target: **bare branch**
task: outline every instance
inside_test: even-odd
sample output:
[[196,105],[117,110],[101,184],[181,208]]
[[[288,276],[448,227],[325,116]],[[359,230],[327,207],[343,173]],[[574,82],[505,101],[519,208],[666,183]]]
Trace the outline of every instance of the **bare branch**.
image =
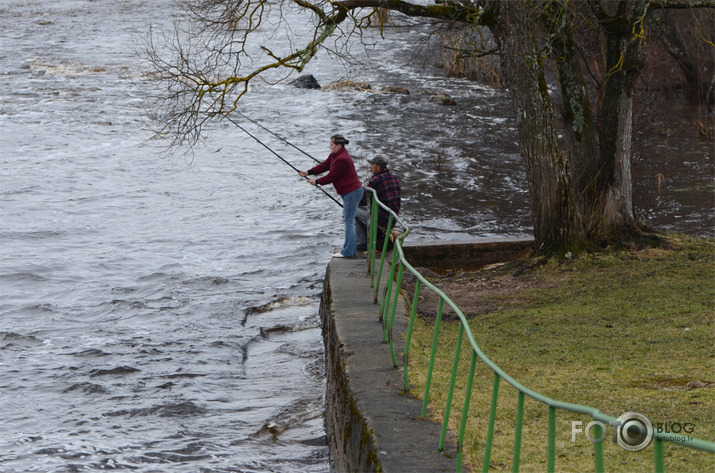
[[[144,54],[154,69],[153,76],[160,87],[146,102],[149,117],[154,127],[154,137],[171,136],[172,146],[192,145],[201,139],[203,127],[210,118],[220,118],[237,109],[239,101],[249,90],[249,84],[258,79],[270,82],[284,79],[292,71],[300,72],[322,50],[344,57],[342,49],[354,33],[362,36],[362,32],[370,23],[368,17],[379,9],[385,9],[412,17],[426,18],[445,25],[484,26],[493,27],[497,21],[500,2],[492,0],[445,0],[433,5],[416,5],[403,0],[181,0],[182,16],[178,17],[172,32],[155,34],[145,43]],[[632,42],[643,39],[643,24],[649,8],[715,7],[715,0],[692,2],[661,0],[643,3],[632,24]],[[588,5],[601,24],[609,23],[621,13],[627,2],[608,3],[601,0],[591,0]],[[294,14],[312,22],[312,32],[302,38],[292,32]],[[486,46],[482,37],[482,48],[477,44],[470,54],[476,56],[495,51]],[[544,0],[536,5],[547,6],[550,0]],[[331,37],[336,39],[332,45],[327,41]],[[567,8],[571,1],[562,4]],[[303,41],[298,46],[294,41]]]
[[661,0],[659,1],[651,1],[650,8],[654,9],[658,8],[667,9],[681,9],[704,8],[715,8],[715,1],[710,0],[708,1],[689,1]]
[[[201,139],[204,126],[210,118],[226,116],[238,108],[239,99],[245,95],[251,82],[260,77],[268,81],[282,71],[301,71],[321,49],[338,52],[325,43],[332,36],[346,40],[367,26],[366,14],[383,7],[410,16],[444,20],[450,22],[477,24],[490,16],[475,4],[451,1],[438,5],[424,6],[411,4],[401,0],[277,0],[182,0],[182,15],[175,21],[171,32],[154,32],[146,42],[143,53],[154,69],[153,76],[162,89],[145,102],[155,138],[171,136],[171,147],[193,145]],[[312,36],[302,46],[294,47],[290,23],[286,16],[290,13],[311,17],[315,25]],[[341,27],[346,23],[350,26],[346,30]]]

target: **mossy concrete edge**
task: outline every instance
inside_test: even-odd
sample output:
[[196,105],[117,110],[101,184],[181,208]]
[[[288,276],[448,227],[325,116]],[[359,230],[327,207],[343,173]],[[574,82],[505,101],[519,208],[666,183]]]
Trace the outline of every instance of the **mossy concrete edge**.
[[320,309],[320,314],[325,348],[326,370],[326,425],[331,453],[332,466],[336,472],[456,472],[456,445],[450,433],[444,451],[438,451],[440,425],[420,416],[422,402],[409,394],[405,394],[401,358],[408,317],[403,297],[399,297],[395,318],[394,331],[399,369],[392,365],[389,344],[382,342],[382,326],[379,320],[379,306],[373,303],[374,291],[371,287],[365,259],[333,259],[327,267]]

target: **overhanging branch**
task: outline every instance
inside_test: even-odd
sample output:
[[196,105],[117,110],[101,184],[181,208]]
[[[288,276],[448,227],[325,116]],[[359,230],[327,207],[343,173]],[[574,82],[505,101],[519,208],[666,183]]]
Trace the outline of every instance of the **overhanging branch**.
[[408,16],[438,19],[447,21],[468,23],[473,24],[484,24],[491,19],[490,9],[481,9],[475,6],[466,6],[456,2],[451,2],[443,4],[438,4],[426,6],[413,4],[400,0],[345,0],[334,4],[346,10],[352,10],[362,8],[383,8],[402,13]]

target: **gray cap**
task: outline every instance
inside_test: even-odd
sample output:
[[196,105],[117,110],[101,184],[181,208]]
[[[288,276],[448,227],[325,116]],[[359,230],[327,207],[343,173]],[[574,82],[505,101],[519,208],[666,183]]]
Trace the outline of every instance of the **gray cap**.
[[381,167],[386,168],[388,164],[388,160],[385,158],[381,156],[377,156],[377,157],[370,159],[369,158],[367,163],[380,165]]

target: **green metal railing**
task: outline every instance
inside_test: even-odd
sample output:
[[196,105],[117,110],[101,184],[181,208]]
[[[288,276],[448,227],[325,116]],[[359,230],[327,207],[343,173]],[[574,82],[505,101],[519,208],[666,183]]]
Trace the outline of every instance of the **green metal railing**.
[[[426,415],[438,342],[439,331],[445,302],[454,312],[460,320],[438,450],[444,449],[463,340],[465,334],[471,347],[471,355],[463,406],[457,436],[457,472],[462,470],[463,445],[477,359],[485,363],[494,374],[482,472],[487,473],[489,469],[500,384],[502,379],[517,390],[517,400],[512,472],[519,472],[524,416],[524,401],[527,396],[548,407],[547,434],[547,472],[555,472],[556,444],[556,425],[557,409],[590,416],[593,420],[608,425],[618,425],[618,419],[591,407],[552,399],[528,388],[510,376],[484,354],[475,340],[467,319],[461,311],[443,292],[433,285],[406,261],[403,250],[403,242],[411,230],[400,217],[378,200],[375,190],[367,188],[371,194],[369,235],[368,240],[368,270],[374,290],[374,303],[378,302],[380,284],[386,258],[391,231],[396,221],[405,229],[395,240],[389,270],[380,306],[379,319],[382,323],[382,334],[383,342],[389,343],[393,366],[398,367],[397,356],[392,334],[396,310],[405,269],[416,277],[416,282],[405,341],[403,360],[404,390],[409,393],[409,351],[420,293],[425,287],[439,296],[439,303],[436,317],[423,398],[422,416]],[[665,441],[715,454],[715,443],[680,434],[654,432],[654,471],[665,472]],[[377,269],[377,219],[379,207],[390,213],[383,246],[380,250],[379,267]],[[593,446],[595,472],[604,472],[603,444],[596,442]],[[594,438],[600,438],[603,434],[601,425],[595,423],[594,428]]]

